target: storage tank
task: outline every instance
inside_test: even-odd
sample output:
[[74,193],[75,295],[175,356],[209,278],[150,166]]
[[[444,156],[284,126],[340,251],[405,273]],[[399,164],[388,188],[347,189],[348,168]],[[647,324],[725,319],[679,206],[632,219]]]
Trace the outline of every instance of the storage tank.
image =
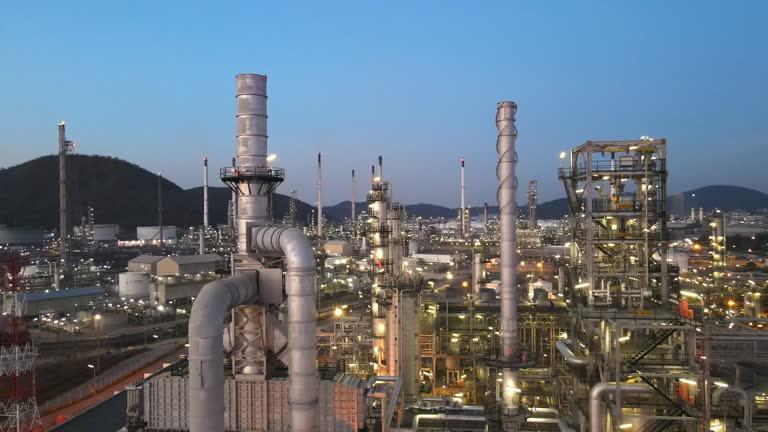
[[93,227],[93,239],[96,241],[111,241],[116,239],[119,232],[119,225],[115,224],[94,224]]
[[136,272],[124,272],[119,274],[118,281],[118,296],[123,297],[133,298],[140,297],[149,297],[150,276],[146,273]]
[[42,228],[14,228],[0,227],[0,244],[17,245],[22,245],[39,244],[43,242],[44,232]]
[[[144,226],[142,227],[137,227],[137,240],[160,240],[160,226]],[[176,226],[163,226],[162,232],[162,236],[163,240],[175,240],[177,237],[177,230]]]

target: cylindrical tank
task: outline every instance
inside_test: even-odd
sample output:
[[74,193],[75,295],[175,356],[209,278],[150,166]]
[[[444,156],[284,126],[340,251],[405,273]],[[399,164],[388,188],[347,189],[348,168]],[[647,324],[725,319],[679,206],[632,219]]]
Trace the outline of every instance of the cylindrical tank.
[[131,298],[144,297],[149,297],[150,276],[146,273],[138,272],[123,272],[118,275],[118,295],[121,297]]
[[417,241],[411,239],[408,243],[408,256],[412,256],[414,254],[418,252],[418,245]]

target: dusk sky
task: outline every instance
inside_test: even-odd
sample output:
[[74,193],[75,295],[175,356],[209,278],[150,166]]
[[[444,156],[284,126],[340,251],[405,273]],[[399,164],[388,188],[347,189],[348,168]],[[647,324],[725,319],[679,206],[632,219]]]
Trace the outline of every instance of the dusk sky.
[[162,173],[184,188],[201,185],[201,158],[209,156],[214,186],[216,169],[228,165],[234,151],[234,76],[239,73],[268,74],[270,152],[277,154],[288,179],[277,191],[297,190],[301,199],[314,204],[316,152],[324,153],[325,202],[332,204],[350,198],[350,170],[360,173],[357,200],[363,200],[367,173],[379,153],[385,157],[385,176],[393,182],[395,197],[405,203],[427,202],[456,207],[459,200],[459,158],[466,157],[468,204],[495,203],[495,106],[501,100],[518,102],[518,178],[522,190],[531,179],[538,179],[541,201],[565,195],[557,179],[558,153],[589,140],[634,139],[644,135],[669,140],[670,191],[675,192],[712,184],[734,184],[768,192],[768,34],[766,1],[649,1],[621,2],[539,1],[374,1],[84,2],[1,2],[0,10],[0,168],[56,152],[58,121],[65,120],[78,153],[114,156]]

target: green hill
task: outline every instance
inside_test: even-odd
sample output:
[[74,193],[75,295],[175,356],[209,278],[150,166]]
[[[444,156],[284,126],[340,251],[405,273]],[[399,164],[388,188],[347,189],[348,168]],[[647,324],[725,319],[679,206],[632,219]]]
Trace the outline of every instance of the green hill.
[[[112,157],[80,155],[70,155],[68,159],[68,177],[70,201],[70,222],[77,225],[89,206],[94,207],[96,223],[115,223],[125,227],[131,227],[157,224],[157,207],[158,179],[156,175],[135,164]],[[51,155],[38,158],[19,165],[0,170],[0,222],[9,226],[37,226],[51,228],[58,226],[58,157]],[[163,205],[163,223],[180,227],[200,225],[202,221],[202,187],[185,190],[164,177],[162,181]],[[231,192],[225,187],[211,187],[209,191],[209,217],[212,224],[226,224],[226,211]],[[277,193],[274,198],[278,220],[288,211],[289,198]],[[306,221],[310,206],[297,200],[298,221]],[[213,177],[212,182],[219,182]]]

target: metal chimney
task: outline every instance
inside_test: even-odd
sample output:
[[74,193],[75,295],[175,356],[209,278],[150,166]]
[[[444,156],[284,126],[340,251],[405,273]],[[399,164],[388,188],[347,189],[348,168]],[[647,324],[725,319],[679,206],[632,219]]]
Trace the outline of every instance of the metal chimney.
[[208,199],[208,159],[206,156],[203,161],[203,177],[204,182],[203,191],[203,199],[204,203],[203,212],[204,219],[203,224],[204,228],[208,228],[209,224]]
[[461,159],[460,179],[461,178],[460,182],[461,204],[459,215],[460,217],[460,237],[465,239],[467,232],[466,224],[465,205],[465,160],[463,156]]
[[352,169],[352,184],[351,207],[351,220],[354,225],[356,218],[356,207],[355,209],[356,203],[355,204],[356,196],[356,186],[355,171],[356,170]]
[[322,195],[322,174],[321,153],[318,153],[317,158],[317,233],[318,239],[322,239],[323,233],[323,218]]
[[[497,165],[497,176],[499,181],[498,196],[500,219],[500,257],[501,283],[500,287],[501,307],[501,354],[505,361],[515,361],[518,356],[518,344],[517,293],[515,281],[516,251],[516,204],[515,200],[517,188],[516,169],[517,158],[515,147],[517,132],[515,121],[517,106],[515,102],[501,102],[497,104],[496,123],[498,131],[497,148],[499,157]],[[519,389],[516,371],[508,367],[502,370],[502,404],[507,411],[516,411],[519,405]]]
[[62,267],[65,271],[69,266],[68,235],[67,185],[66,170],[66,158],[69,148],[66,138],[66,127],[63,121],[58,124],[59,167],[59,175],[60,223],[60,242]]

